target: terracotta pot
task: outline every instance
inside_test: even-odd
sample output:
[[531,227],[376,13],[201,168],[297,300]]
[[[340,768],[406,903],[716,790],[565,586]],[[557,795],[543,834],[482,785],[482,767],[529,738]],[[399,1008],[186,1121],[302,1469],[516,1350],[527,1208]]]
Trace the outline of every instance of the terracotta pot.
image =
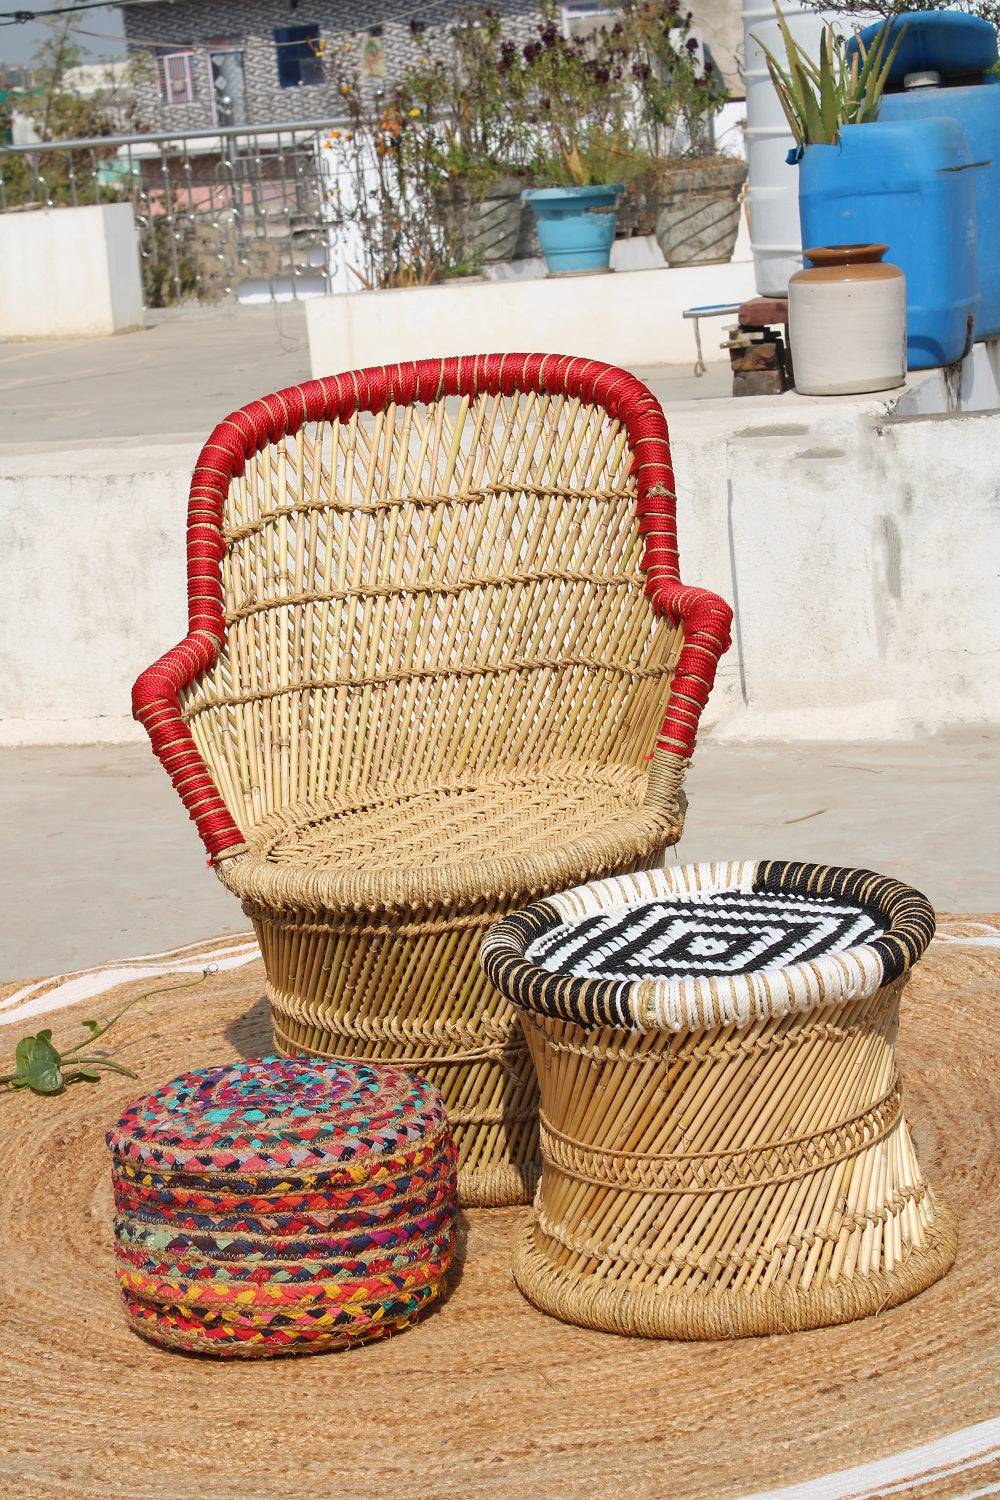
[[904,384],[906,371],[906,283],[900,268],[882,262],[886,244],[865,244],[806,249],[803,254],[812,264],[794,274],[789,280],[789,332],[796,389],[802,394],[829,395],[862,393],[894,388]]
[[720,157],[702,164],[678,164],[665,169],[662,181],[660,210],[656,221],[655,236],[667,263],[672,266],[725,263],[731,259],[739,228],[740,212],[739,193],[746,176],[746,162],[733,158]]

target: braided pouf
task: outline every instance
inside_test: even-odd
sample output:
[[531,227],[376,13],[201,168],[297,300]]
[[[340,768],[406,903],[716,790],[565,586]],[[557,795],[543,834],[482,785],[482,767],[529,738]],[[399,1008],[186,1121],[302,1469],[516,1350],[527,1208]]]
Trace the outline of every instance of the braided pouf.
[[312,1353],[367,1341],[403,1328],[442,1292],[453,1253],[456,1209],[456,1154],[441,1095],[418,1075],[390,1066],[263,1058],[186,1073],[129,1106],[106,1138],[113,1157],[117,1273],[127,1315],[135,1330],[158,1343],[231,1358]]
[[514,1275],[521,1290],[544,1311],[593,1328],[652,1337],[709,1338],[765,1334],[849,1321],[895,1305],[930,1285],[948,1269],[956,1252],[955,1222],[921,1175],[904,1115],[894,1052],[901,989],[933,933],[933,912],[918,892],[871,872],[764,861],[675,867],[594,882],[537,903],[497,924],[481,945],[484,968],[496,987],[519,1007],[539,1079],[542,1176],[533,1217],[515,1248]]

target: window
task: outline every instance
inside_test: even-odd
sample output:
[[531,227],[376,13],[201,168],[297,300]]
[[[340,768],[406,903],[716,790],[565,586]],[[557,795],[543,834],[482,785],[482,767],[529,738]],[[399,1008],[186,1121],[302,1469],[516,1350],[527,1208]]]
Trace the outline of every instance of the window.
[[248,121],[244,59],[243,49],[230,47],[209,50],[208,56],[213,88],[215,122],[222,126],[242,125]]
[[166,104],[185,104],[194,102],[195,96],[193,60],[195,55],[191,49],[177,52],[159,54],[159,60],[161,95]]
[[596,31],[610,28],[618,17],[617,7],[603,3],[603,0],[565,0],[561,7],[564,35],[570,38],[583,37]]
[[281,88],[318,84],[325,82],[322,64],[317,52],[321,34],[317,23],[274,28],[278,77]]

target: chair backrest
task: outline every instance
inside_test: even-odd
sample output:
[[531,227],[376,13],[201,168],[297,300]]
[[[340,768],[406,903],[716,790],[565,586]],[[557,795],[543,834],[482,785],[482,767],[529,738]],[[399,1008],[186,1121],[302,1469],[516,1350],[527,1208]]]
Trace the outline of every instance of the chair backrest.
[[[359,372],[291,389],[236,413],[217,428],[195,468],[189,516],[190,641],[205,642],[204,659],[177,682],[176,710],[233,821],[243,833],[278,807],[372,786],[530,768],[566,757],[640,765],[654,749],[684,638],[682,612],[658,613],[649,594],[676,577],[672,482],[663,414],[651,394],[628,374],[587,361],[537,356],[492,357]],[[639,528],[643,495],[648,506],[645,544]],[[137,712],[153,733],[148,707],[138,701]]]

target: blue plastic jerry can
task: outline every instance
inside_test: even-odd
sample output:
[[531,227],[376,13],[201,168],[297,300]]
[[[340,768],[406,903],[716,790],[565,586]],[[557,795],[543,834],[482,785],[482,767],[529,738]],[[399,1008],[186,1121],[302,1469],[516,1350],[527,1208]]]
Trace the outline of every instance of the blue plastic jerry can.
[[[980,299],[974,337],[984,339],[1000,336],[1000,82],[990,70],[998,60],[997,35],[992,25],[978,17],[958,12],[901,13],[892,23],[890,42],[905,26],[879,113],[880,122],[915,122],[948,117],[958,123],[964,131],[975,170],[975,200]],[[864,45],[869,46],[877,27],[868,27],[859,34]]]
[[907,365],[912,370],[949,364],[966,354],[978,324],[979,298],[976,222],[976,171],[963,128],[953,119],[935,118],[877,122],[842,127],[838,144],[807,146],[800,160],[799,203],[803,247],[874,243],[888,244],[885,261],[903,269],[907,287]]

